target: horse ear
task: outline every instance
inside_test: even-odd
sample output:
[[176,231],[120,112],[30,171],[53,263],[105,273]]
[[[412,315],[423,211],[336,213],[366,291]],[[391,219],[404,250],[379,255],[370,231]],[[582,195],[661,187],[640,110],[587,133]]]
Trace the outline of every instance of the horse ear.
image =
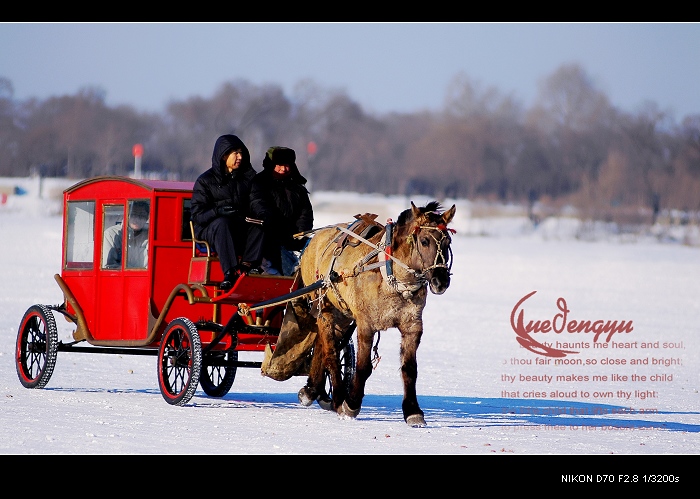
[[414,219],[418,217],[421,213],[419,208],[417,208],[413,202],[412,200],[411,202],[411,206],[412,214]]
[[456,205],[452,204],[454,205],[446,212],[442,215],[443,220],[446,225],[452,220],[455,214],[456,210]]

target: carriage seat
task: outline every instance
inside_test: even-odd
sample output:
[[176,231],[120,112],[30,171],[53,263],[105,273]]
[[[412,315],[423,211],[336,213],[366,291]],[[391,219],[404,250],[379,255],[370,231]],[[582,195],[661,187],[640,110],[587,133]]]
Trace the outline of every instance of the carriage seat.
[[194,233],[193,222],[189,221],[192,240],[192,256],[189,269],[188,280],[188,284],[215,285],[220,284],[223,280],[223,275],[217,254],[211,247],[207,241],[197,239]]

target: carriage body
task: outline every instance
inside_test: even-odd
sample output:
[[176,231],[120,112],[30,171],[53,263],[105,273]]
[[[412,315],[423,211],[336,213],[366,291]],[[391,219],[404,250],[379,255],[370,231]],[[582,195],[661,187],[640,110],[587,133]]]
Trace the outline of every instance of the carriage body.
[[[61,277],[72,296],[66,304],[69,313],[83,316],[87,329],[80,333],[90,344],[108,346],[156,346],[163,331],[149,339],[150,333],[168,294],[178,283],[186,282],[191,248],[189,229],[185,224],[188,214],[192,183],[135,180],[124,178],[97,177],[81,182],[64,191],[63,250]],[[117,268],[107,267],[101,257],[107,250],[101,235],[111,225],[126,225],[128,201],[145,200],[150,204],[150,223],[143,229],[148,231],[148,254],[145,268],[126,268],[125,258]],[[199,310],[182,311],[186,304],[179,302],[172,305],[165,318],[165,323],[182,315],[197,314]],[[122,244],[122,254],[127,252],[128,244]]]
[[[64,301],[59,305],[33,305],[25,314],[18,332],[15,361],[20,382],[27,388],[43,388],[51,376],[59,351],[153,355],[158,357],[159,386],[164,397],[170,404],[183,405],[193,396],[199,381],[207,395],[224,396],[232,385],[237,367],[260,367],[262,362],[238,362],[238,351],[264,352],[266,348],[274,350],[285,315],[285,300],[277,299],[298,290],[298,281],[294,277],[277,275],[250,275],[241,277],[229,291],[218,290],[223,274],[215,254],[198,255],[190,221],[190,206],[193,183],[103,176],[78,182],[64,191],[63,211],[62,268],[54,277],[63,293]],[[60,314],[75,325],[72,342],[58,341],[54,314]],[[134,203],[148,204],[147,222],[138,233],[129,231]],[[132,259],[130,242],[140,236],[146,257]],[[118,246],[105,234],[111,230],[120,232],[123,244],[109,256],[109,248]],[[118,224],[121,230],[111,229]]]
[[[219,324],[226,324],[237,311],[238,303],[256,303],[292,291],[294,278],[281,276],[257,276],[246,279],[223,299],[217,300],[223,293],[216,289],[223,276],[217,257],[195,256],[190,225],[190,205],[193,183],[155,180],[138,180],[121,177],[96,177],[78,183],[64,191],[63,252],[61,278],[71,298],[67,300],[66,307],[70,314],[83,316],[86,330],[77,330],[79,337],[94,345],[111,346],[157,347],[167,324],[179,317],[186,317],[196,322],[200,317]],[[135,201],[147,202],[150,207],[149,223],[142,229],[148,231],[147,259],[142,266],[129,265],[129,244],[123,243],[121,263],[116,267],[106,265],[107,249],[102,235],[108,227],[116,223],[125,231],[129,216],[129,204]],[[173,299],[169,304],[169,298],[174,289],[183,283],[203,287],[209,299],[201,299],[191,303],[185,299]],[[239,345],[240,349],[263,350],[264,342],[251,345]],[[218,348],[229,348],[230,342],[222,344]]]

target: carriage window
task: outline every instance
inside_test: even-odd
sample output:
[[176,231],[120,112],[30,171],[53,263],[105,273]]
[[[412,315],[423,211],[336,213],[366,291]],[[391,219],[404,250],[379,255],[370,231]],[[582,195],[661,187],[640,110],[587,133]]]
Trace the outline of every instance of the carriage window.
[[122,256],[122,230],[124,215],[124,205],[105,205],[103,208],[103,222],[102,269],[116,269],[121,268]]
[[[126,252],[126,269],[146,269],[148,260],[148,241],[150,202],[146,200],[128,201],[127,219],[125,224],[123,221],[124,217],[124,205],[104,205],[103,210],[103,223],[102,268],[107,269],[118,269],[122,267],[122,257]],[[123,236],[124,228],[126,228],[126,248],[123,247]]]
[[93,267],[94,253],[94,229],[95,201],[83,201],[79,202],[67,202],[67,215],[65,269],[84,269]]
[[127,243],[127,261],[126,268],[139,269],[143,269],[147,268],[148,258],[149,229],[150,211],[150,201],[146,200],[137,200],[133,201],[129,201],[128,218]]

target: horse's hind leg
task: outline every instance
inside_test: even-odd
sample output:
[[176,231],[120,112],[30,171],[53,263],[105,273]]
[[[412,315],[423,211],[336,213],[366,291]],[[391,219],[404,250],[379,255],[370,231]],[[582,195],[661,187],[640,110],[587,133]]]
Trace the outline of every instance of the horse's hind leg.
[[323,355],[321,383],[324,390],[325,380],[323,371],[329,375],[332,393],[333,409],[338,412],[346,397],[346,387],[341,373],[339,357],[338,344],[336,340],[336,321],[334,312],[332,307],[325,308],[319,318],[319,334],[322,338],[322,348]]
[[[317,334],[313,349],[308,378],[305,386],[300,389],[298,393],[298,398],[300,403],[305,406],[310,406],[317,399],[324,384],[323,375],[320,335]],[[310,310],[308,304],[297,298],[293,303],[294,311],[301,331],[318,332],[317,318],[312,315]]]
[[305,406],[309,406],[314,403],[324,391],[323,353],[322,355],[321,337],[318,335],[314,344],[309,374],[306,384],[298,393],[298,398],[300,403]]
[[364,396],[366,382],[372,373],[371,352],[374,335],[374,331],[361,320],[357,320],[357,342],[356,371],[347,395],[346,402],[343,407],[344,414],[351,417],[355,417],[359,414]]
[[399,327],[401,334],[400,359],[401,363],[401,372],[404,388],[404,396],[402,404],[402,410],[406,423],[413,427],[425,427],[424,413],[420,408],[417,399],[416,385],[417,375],[417,365],[416,354],[423,331],[421,322],[409,327],[403,326]]
[[[338,352],[335,335],[336,328],[332,309],[330,306],[323,309],[318,318],[318,335],[315,343],[310,372],[306,386],[299,391],[299,399],[302,404],[309,405],[320,396],[326,395],[325,385],[327,372],[330,379],[332,395],[332,407],[325,407],[323,403],[319,403],[322,407],[337,412],[345,398],[346,389],[341,375]],[[322,402],[328,403],[328,400]]]

